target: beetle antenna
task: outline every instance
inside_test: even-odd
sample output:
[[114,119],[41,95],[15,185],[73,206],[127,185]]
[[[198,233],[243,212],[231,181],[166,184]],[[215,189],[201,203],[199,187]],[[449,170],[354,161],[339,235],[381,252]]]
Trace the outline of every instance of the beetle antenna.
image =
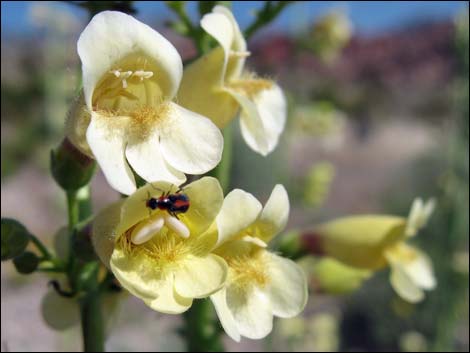
[[155,190],[159,191],[164,192],[164,190],[156,187],[151,183],[148,184]]

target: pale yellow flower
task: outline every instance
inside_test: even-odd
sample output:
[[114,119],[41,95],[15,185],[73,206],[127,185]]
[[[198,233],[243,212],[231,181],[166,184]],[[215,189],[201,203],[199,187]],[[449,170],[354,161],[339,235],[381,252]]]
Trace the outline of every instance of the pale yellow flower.
[[353,33],[353,27],[345,10],[339,9],[334,9],[320,18],[315,22],[311,32],[311,41],[316,54],[326,61],[330,61],[335,59],[351,38]]
[[289,199],[283,186],[276,185],[267,203],[263,209],[259,201],[250,194],[237,189],[227,195],[221,210],[209,232],[218,236],[214,252],[225,259],[229,268],[227,282],[224,288],[212,295],[211,298],[223,327],[229,336],[238,342],[242,336],[254,339],[263,338],[272,331],[273,315],[283,318],[289,318],[298,315],[306,305],[307,297],[307,282],[302,269],[292,261],[279,256],[266,249],[268,242],[286,226],[289,210]]
[[191,306],[193,298],[203,298],[222,288],[227,274],[227,265],[222,258],[210,252],[214,244],[210,237],[202,236],[214,220],[222,205],[223,194],[217,179],[205,177],[184,187],[181,192],[189,196],[190,206],[187,212],[178,214],[178,218],[171,216],[166,210],[152,210],[145,205],[149,197],[157,198],[167,192],[173,193],[177,192],[177,187],[167,182],[158,182],[144,186],[126,199],[113,204],[98,215],[93,225],[93,242],[96,250],[101,259],[112,271],[123,287],[142,300],[153,309],[161,312],[174,314],[183,312]]
[[327,255],[333,257],[349,266],[371,270],[379,270],[389,265],[391,269],[390,281],[396,292],[404,299],[410,302],[417,302],[424,299],[424,290],[432,290],[436,285],[431,262],[427,255],[406,243],[407,239],[416,235],[417,231],[425,225],[434,207],[433,199],[424,204],[421,199],[416,199],[413,204],[408,219],[396,216],[378,215],[364,215],[341,218],[319,226],[315,232],[320,238],[322,249]]
[[286,116],[286,101],[283,93],[279,86],[271,80],[259,78],[255,74],[244,71],[245,60],[250,54],[247,50],[246,42],[232,13],[226,8],[222,6],[216,6],[211,13],[205,15],[201,21],[201,27],[221,45],[186,67],[178,94],[178,102],[186,108],[208,117],[220,128],[225,127],[236,115],[240,110],[240,125],[242,134],[247,144],[255,151],[263,155],[269,154],[276,146],[285,124]]
[[178,185],[186,180],[185,174],[202,174],[214,168],[220,160],[224,141],[218,128],[207,118],[183,108],[173,102],[182,77],[182,60],[173,45],[157,32],[130,16],[119,12],[106,11],[95,15],[79,37],[77,48],[82,63],[83,79],[83,96],[78,99],[71,112],[67,126],[67,137],[81,150],[96,159],[111,186],[123,194],[130,194],[136,190],[134,176],[130,167],[145,180],[149,182],[165,180]]

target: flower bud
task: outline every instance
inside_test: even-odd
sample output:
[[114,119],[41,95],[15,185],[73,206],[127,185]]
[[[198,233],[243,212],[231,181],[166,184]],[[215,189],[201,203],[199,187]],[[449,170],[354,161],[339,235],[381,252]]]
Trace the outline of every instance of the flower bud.
[[95,164],[94,160],[82,153],[66,138],[56,150],[51,150],[51,171],[56,182],[65,190],[77,190],[89,183],[94,173],[95,168]]
[[353,268],[345,265],[334,259],[325,257],[316,261],[313,266],[313,276],[318,289],[329,294],[345,294],[350,293],[358,289],[362,284],[366,280],[372,275],[371,271]]
[[21,254],[13,259],[13,262],[16,269],[19,273],[24,274],[29,274],[35,271],[37,268],[39,264],[39,259],[36,254],[32,253],[33,252],[26,251]]
[[365,215],[341,218],[321,225],[314,231],[315,235],[319,237],[320,245],[324,254],[331,256],[349,266],[373,270],[379,269],[385,267],[387,262],[383,254],[387,248],[405,238],[406,219],[401,217],[377,215]]

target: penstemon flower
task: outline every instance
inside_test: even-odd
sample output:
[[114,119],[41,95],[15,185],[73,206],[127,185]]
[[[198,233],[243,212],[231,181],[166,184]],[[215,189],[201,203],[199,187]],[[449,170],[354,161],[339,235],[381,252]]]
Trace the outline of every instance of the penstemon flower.
[[427,255],[418,249],[406,243],[407,239],[415,236],[419,230],[425,225],[434,208],[434,200],[423,203],[421,199],[416,199],[413,204],[408,219],[402,217],[381,215],[368,215],[347,217],[335,220],[319,226],[314,233],[320,237],[322,251],[329,256],[333,257],[347,265],[364,269],[377,270],[389,265],[391,269],[390,280],[393,288],[402,298],[410,302],[418,302],[424,299],[424,290],[432,290],[436,285],[436,280],[434,276],[431,262]]
[[278,85],[271,80],[259,78],[254,73],[244,72],[244,66],[246,58],[249,54],[245,40],[233,15],[228,9],[222,6],[216,6],[211,13],[205,15],[201,21],[201,27],[221,45],[185,68],[181,85],[178,94],[178,101],[183,106],[210,118],[218,127],[223,128],[232,120],[240,109],[240,125],[242,134],[247,144],[255,151],[265,156],[274,150],[284,128],[286,117],[286,101],[282,91]]
[[298,315],[306,305],[307,297],[307,282],[302,269],[292,261],[281,257],[267,250],[267,243],[286,226],[289,210],[289,202],[287,194],[283,186],[277,184],[264,208],[252,195],[241,190],[237,189],[227,195],[220,212],[208,233],[217,235],[217,241],[214,252],[226,260],[229,269],[226,286],[211,296],[211,298],[223,327],[229,336],[238,342],[241,335],[253,339],[263,338],[271,332],[273,323],[273,316],[288,318]]
[[125,200],[121,200],[104,210],[96,217],[93,228],[93,241],[95,248],[103,263],[109,267],[124,288],[134,295],[140,298],[153,309],[165,313],[175,314],[184,312],[191,306],[193,298],[204,298],[221,288],[225,281],[228,267],[222,258],[210,252],[213,245],[210,237],[202,236],[214,220],[222,205],[223,194],[217,179],[206,177],[185,186],[181,192],[190,200],[190,207],[186,212],[175,215],[163,209],[149,207],[148,201],[152,198],[157,198],[163,195],[178,193],[177,187],[167,182],[154,182],[139,189]]
[[214,168],[220,160],[223,146],[222,134],[211,121],[172,102],[178,89],[182,75],[182,61],[174,46],[157,32],[130,16],[119,12],[106,11],[96,15],[81,34],[77,46],[83,69],[83,94],[74,105],[67,124],[67,136],[80,149],[97,160],[111,186],[123,194],[130,194],[136,190],[134,176],[129,166],[146,181],[164,180],[179,185],[186,180],[185,174],[202,174]]

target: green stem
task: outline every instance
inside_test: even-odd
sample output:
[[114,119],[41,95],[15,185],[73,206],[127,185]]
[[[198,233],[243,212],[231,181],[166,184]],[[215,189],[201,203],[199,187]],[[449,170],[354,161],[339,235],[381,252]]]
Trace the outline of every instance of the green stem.
[[230,177],[232,160],[233,152],[233,135],[232,131],[233,129],[232,125],[228,125],[223,131],[224,141],[224,147],[221,161],[219,164],[210,174],[218,179],[222,188],[225,194],[227,193],[230,186]]
[[[94,278],[96,286],[91,285],[95,289],[84,289],[84,295],[80,301],[80,310],[84,347],[85,352],[104,352],[104,331],[103,320],[101,310],[101,293],[97,286],[98,279]],[[66,192],[67,197],[68,215],[68,226],[70,234],[70,245],[69,258],[67,272],[73,294],[80,287],[79,282],[80,271],[87,265],[85,264],[80,264],[77,260],[73,250],[74,238],[76,234],[78,224],[81,218],[86,218],[91,212],[89,192],[83,192],[88,190],[82,190],[82,196],[77,190],[70,190]],[[80,211],[80,205],[82,205],[82,211]]]
[[31,234],[30,235],[30,239],[31,241],[36,247],[42,255],[43,259],[41,260],[47,261],[51,260],[53,258],[51,254],[47,248],[42,243],[37,237]]
[[71,232],[73,231],[76,224],[78,223],[79,219],[79,203],[77,197],[77,191],[73,190],[68,190],[70,191],[66,191],[67,200],[68,218],[68,223],[69,231]]
[[265,26],[274,20],[283,10],[283,9],[294,1],[278,1],[276,4],[272,1],[266,1],[264,6],[258,13],[254,22],[252,22],[250,26],[245,30],[244,35],[246,40],[252,37],[256,31]]
[[187,348],[189,352],[225,351],[220,338],[220,329],[217,324],[214,310],[209,299],[201,299],[194,301],[189,311],[184,314],[185,324],[184,332],[187,344]]
[[187,33],[186,36],[190,37],[193,41],[196,47],[198,54],[199,55],[203,54],[206,50],[204,40],[205,32],[198,27],[194,26],[191,20],[187,14],[185,6],[168,6],[175,14],[177,14],[181,21],[187,29]]
[[101,293],[99,290],[95,290],[88,293],[85,297],[81,299],[80,304],[81,321],[84,345],[84,352],[104,352],[104,328],[101,307]]

